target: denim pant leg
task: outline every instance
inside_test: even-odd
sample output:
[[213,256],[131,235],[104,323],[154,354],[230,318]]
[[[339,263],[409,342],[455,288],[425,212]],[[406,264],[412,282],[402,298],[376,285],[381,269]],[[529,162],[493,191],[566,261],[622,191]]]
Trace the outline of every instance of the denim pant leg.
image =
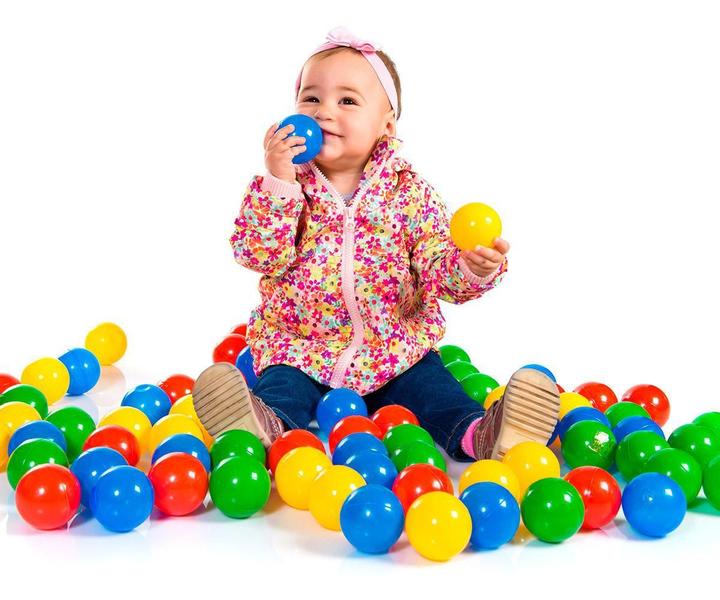
[[421,426],[426,429],[437,443],[443,447],[450,457],[458,461],[467,462],[474,461],[461,450],[461,439],[472,421],[484,415],[485,411],[479,404],[469,397],[458,382],[443,364],[438,352],[430,350],[421,360],[380,388],[365,396],[370,414],[379,407],[391,404],[398,404],[412,411],[417,417]]
[[294,429],[300,428],[307,429],[311,421],[315,416],[315,412],[318,401],[331,388],[316,381],[301,370],[289,365],[280,364],[267,367],[261,374],[252,390],[253,394],[257,396],[266,404],[272,408],[285,424],[287,428]]

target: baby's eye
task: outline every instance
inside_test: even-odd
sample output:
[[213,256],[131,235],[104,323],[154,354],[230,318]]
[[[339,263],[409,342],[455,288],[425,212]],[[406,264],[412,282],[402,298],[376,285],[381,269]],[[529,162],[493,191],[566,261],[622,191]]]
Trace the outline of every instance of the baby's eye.
[[[318,98],[310,96],[312,97],[305,97],[303,101],[307,102],[309,101],[318,100],[316,99]],[[354,100],[352,98],[348,97],[345,97],[341,100],[349,100],[354,104],[356,104]]]
[[344,97],[346,98],[343,98],[343,100],[350,100],[354,105],[355,103],[355,102],[352,98],[348,97]]

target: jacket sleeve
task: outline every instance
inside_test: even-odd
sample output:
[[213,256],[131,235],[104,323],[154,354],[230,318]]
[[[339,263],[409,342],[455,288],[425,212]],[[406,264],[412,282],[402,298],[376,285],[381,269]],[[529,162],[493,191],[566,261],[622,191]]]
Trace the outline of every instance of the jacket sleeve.
[[472,272],[461,255],[461,250],[455,246],[450,236],[450,215],[447,207],[437,192],[426,182],[422,181],[419,187],[419,206],[416,214],[417,222],[412,233],[411,266],[418,275],[420,285],[433,296],[451,303],[460,304],[479,297],[499,284],[507,269],[507,256],[495,272],[481,278]]
[[248,268],[272,277],[279,277],[294,263],[296,256],[295,242],[299,222],[304,206],[304,198],[300,183],[289,183],[267,173],[263,176],[257,176],[253,178],[245,192],[230,240],[236,262]]

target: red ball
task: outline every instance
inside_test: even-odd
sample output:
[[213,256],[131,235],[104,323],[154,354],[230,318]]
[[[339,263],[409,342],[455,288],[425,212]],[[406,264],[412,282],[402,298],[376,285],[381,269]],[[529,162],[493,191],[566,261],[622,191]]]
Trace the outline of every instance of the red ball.
[[422,463],[416,463],[408,466],[399,473],[394,482],[392,488],[393,492],[399,499],[406,513],[410,506],[419,496],[434,491],[443,491],[452,494],[454,493],[452,482],[446,473],[433,465]]
[[577,386],[573,391],[579,394],[590,400],[594,408],[604,413],[608,407],[618,402],[617,396],[610,387],[602,383],[596,382],[586,382]]
[[559,393],[563,393],[566,391],[562,387],[561,385],[556,383],[557,388]]
[[17,510],[21,517],[33,527],[43,530],[50,530],[65,526],[68,522],[77,512],[80,504],[81,494],[81,488],[77,479],[69,469],[63,466],[55,464],[43,464],[30,469],[20,480],[15,491],[15,501]]
[[151,468],[148,475],[154,491],[154,504],[162,513],[173,516],[182,516],[190,514],[202,505],[208,490],[208,475],[203,465],[195,456],[182,452],[171,452],[157,460]]
[[268,451],[268,466],[270,471],[274,473],[277,465],[283,456],[295,448],[308,446],[313,447],[325,453],[325,447],[319,438],[309,431],[302,429],[293,429],[285,432],[273,442]]
[[656,422],[661,427],[665,425],[668,420],[670,413],[670,403],[665,393],[659,388],[653,385],[647,384],[641,384],[632,387],[626,391],[621,400],[635,403],[644,408],[649,414],[652,420]]
[[340,441],[347,436],[353,433],[362,432],[367,432],[382,440],[382,434],[380,428],[367,417],[359,415],[350,415],[337,422],[330,432],[328,439],[328,443],[331,454],[335,451],[335,448]]
[[246,337],[247,327],[247,323],[243,323],[236,326],[232,329],[231,333],[242,335],[244,337]]
[[191,377],[181,374],[173,374],[158,384],[159,387],[164,390],[169,397],[172,405],[181,398],[192,393],[192,390],[195,382]]
[[0,373],[0,395],[8,388],[21,383],[18,379],[13,376],[9,374],[4,373]]
[[114,449],[121,453],[129,465],[136,466],[140,458],[140,451],[139,444],[136,437],[127,428],[117,425],[107,425],[98,428],[89,435],[83,446],[83,451],[97,447],[106,447]]
[[582,529],[587,530],[599,529],[612,521],[617,514],[621,505],[622,495],[619,485],[613,476],[608,472],[600,467],[588,466],[582,466],[572,470],[565,475],[564,479],[577,489],[583,501],[585,508],[585,514]]
[[378,426],[383,437],[388,430],[395,426],[408,423],[410,424],[419,425],[419,421],[412,411],[400,405],[394,404],[384,406],[378,409],[371,417],[372,422]]
[[247,345],[246,341],[244,336],[234,333],[233,333],[226,336],[213,350],[213,363],[224,362],[228,362],[235,365],[238,355]]

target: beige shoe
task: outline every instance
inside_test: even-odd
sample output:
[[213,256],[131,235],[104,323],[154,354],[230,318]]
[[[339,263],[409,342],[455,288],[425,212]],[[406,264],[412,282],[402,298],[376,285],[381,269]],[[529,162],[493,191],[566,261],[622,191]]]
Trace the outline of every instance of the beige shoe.
[[284,432],[284,425],[280,418],[256,396],[252,394],[240,370],[230,363],[221,362],[212,365],[203,371],[196,380],[193,388],[192,397],[196,414],[207,431],[214,437],[230,429],[244,429],[257,436],[266,448]]

